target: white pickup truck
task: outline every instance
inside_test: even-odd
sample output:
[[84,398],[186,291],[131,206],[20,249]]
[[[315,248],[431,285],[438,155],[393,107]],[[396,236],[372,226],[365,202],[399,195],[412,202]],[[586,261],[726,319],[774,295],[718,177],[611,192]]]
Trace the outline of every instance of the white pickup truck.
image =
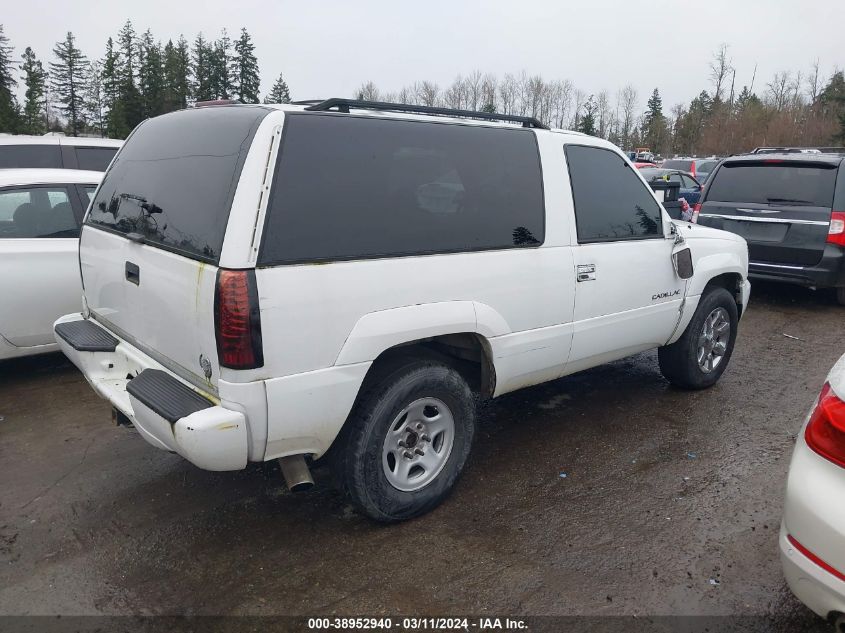
[[705,388],[715,383],[727,366],[750,291],[746,242],[732,233],[671,221],[643,179],[614,145],[582,134],[548,129],[531,118],[334,99],[308,105],[221,105],[169,114],[142,122],[122,148],[97,191],[81,231],[80,262],[84,286],[83,313],[64,316],[54,324],[57,341],[99,394],[113,403],[118,420],[133,424],[147,441],[209,470],[240,470],[250,461],[279,459],[289,487],[310,485],[308,461],[324,457],[333,465],[348,496],[362,512],[382,522],[408,519],[436,506],[452,488],[470,452],[476,420],[473,394],[491,398],[656,347],[666,379],[682,388]]

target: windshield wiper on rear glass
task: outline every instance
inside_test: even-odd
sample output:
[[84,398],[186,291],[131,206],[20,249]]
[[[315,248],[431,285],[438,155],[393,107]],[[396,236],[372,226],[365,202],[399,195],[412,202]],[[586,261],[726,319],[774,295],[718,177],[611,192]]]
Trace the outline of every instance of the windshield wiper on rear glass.
[[802,205],[812,205],[814,202],[806,200],[783,198],[773,197],[771,198],[767,198],[767,202],[770,204],[777,203],[784,203]]
[[161,208],[153,203],[148,202],[147,198],[136,194],[126,193],[122,193],[118,196],[123,199],[129,199],[135,201],[141,209],[145,211],[148,214],[162,213],[163,211]]

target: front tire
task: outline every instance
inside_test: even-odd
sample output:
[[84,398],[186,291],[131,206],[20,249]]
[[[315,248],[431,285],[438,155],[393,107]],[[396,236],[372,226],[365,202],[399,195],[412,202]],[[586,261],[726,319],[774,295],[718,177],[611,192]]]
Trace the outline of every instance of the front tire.
[[424,514],[442,502],[452,489],[464,466],[472,444],[475,426],[475,408],[472,394],[466,382],[454,369],[436,362],[420,361],[400,368],[387,375],[359,398],[334,449],[334,469],[344,492],[360,512],[380,522],[397,522]]
[[707,291],[702,298],[693,317],[684,333],[676,342],[658,349],[658,357],[661,374],[673,385],[685,389],[702,389],[710,387],[718,381],[728,364],[735,344],[738,322],[738,309],[733,297],[725,288],[715,287]]

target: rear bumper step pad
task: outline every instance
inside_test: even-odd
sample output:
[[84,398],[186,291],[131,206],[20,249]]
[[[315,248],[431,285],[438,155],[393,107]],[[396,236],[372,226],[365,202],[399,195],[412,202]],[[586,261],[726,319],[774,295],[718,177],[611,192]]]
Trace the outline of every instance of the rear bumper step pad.
[[155,369],[145,369],[137,376],[128,382],[126,386],[127,392],[137,400],[172,424],[180,419],[198,411],[215,406],[214,404],[164,371]]
[[60,323],[55,326],[55,334],[63,339],[77,351],[96,352],[114,352],[119,341],[102,328],[94,324],[90,319]]

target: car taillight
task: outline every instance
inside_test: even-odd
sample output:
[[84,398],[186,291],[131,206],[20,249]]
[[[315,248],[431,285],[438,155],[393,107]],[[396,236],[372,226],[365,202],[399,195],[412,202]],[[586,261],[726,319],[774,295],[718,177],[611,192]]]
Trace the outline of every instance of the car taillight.
[[845,212],[839,211],[834,211],[831,215],[827,242],[843,246],[845,246]]
[[815,408],[812,413],[805,432],[805,440],[809,447],[824,458],[840,466],[845,468],[845,403],[833,391],[829,383],[825,383]]
[[693,223],[697,223],[701,209],[702,205],[700,202],[694,205],[691,220]]
[[215,323],[218,357],[221,366],[236,369],[250,369],[263,366],[263,355],[260,314],[255,276],[254,270],[229,270],[219,269],[215,294]]

